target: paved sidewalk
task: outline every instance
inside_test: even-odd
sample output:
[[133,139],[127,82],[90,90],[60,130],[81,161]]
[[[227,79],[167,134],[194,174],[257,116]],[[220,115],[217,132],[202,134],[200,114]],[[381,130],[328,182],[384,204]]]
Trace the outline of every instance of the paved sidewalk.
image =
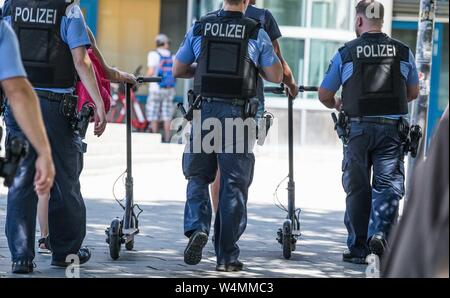
[[[343,222],[345,197],[340,186],[340,172],[341,154],[339,148],[296,148],[297,206],[304,208],[301,218],[303,235],[291,260],[283,260],[281,247],[275,239],[277,230],[281,227],[285,213],[273,205],[273,192],[278,183],[287,173],[287,163],[284,152],[269,148],[258,149],[254,183],[250,191],[248,228],[239,244],[241,248],[241,258],[247,269],[240,274],[225,274],[215,272],[214,251],[210,240],[205,250],[204,259],[200,265],[191,267],[183,264],[183,252],[187,242],[182,233],[186,182],[181,171],[181,160],[182,146],[158,144],[153,136],[135,135],[134,173],[135,177],[135,199],[144,211],[140,218],[141,233],[136,237],[135,252],[122,251],[119,261],[111,261],[105,238],[104,231],[112,219],[123,214],[113,197],[111,189],[114,182],[124,169],[124,144],[122,140],[115,140],[113,131],[100,142],[89,137],[89,151],[86,157],[82,183],[88,214],[88,231],[85,244],[92,249],[93,259],[80,269],[82,277],[250,277],[365,277],[365,266],[346,264],[341,261],[341,255],[345,248],[346,232]],[[5,196],[6,190],[0,188],[0,277],[13,277],[10,273],[10,256],[4,232],[6,203]],[[37,267],[31,277],[65,277],[65,270],[51,268],[50,257],[40,255],[35,259]],[[123,186],[120,181],[116,186],[116,196],[123,198]],[[280,200],[285,202],[286,192],[284,182],[279,193]]]

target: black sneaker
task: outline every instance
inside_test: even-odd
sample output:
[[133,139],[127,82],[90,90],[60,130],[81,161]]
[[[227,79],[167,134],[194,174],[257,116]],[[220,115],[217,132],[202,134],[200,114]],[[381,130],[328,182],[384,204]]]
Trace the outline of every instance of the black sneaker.
[[343,254],[343,261],[346,262],[356,264],[367,264],[366,257],[367,256],[364,256],[356,255],[349,251],[345,251]]
[[[85,247],[83,248],[81,248],[77,254],[78,256],[79,261],[78,265],[81,265],[86,263],[90,260],[91,256],[91,253],[89,249]],[[72,262],[71,262],[52,260],[51,265],[53,266],[65,268],[72,264]]]
[[238,272],[243,270],[244,266],[244,264],[238,260],[237,261],[230,263],[226,265],[220,264],[216,266],[216,271],[223,272]]
[[371,252],[372,253],[380,257],[382,257],[387,247],[387,242],[383,234],[375,234],[371,239],[369,243],[369,248]]
[[184,252],[184,262],[189,265],[195,265],[199,264],[202,258],[202,253],[203,249],[207,243],[208,239],[208,235],[206,233],[202,232],[196,232],[191,236],[188,244]]
[[18,261],[12,263],[12,273],[15,274],[27,274],[32,273],[35,266],[35,264],[31,261]]

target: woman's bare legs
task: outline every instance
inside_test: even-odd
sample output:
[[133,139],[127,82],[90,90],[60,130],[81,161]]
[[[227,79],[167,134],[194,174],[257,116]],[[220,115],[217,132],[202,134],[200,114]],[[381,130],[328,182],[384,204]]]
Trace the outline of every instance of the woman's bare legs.
[[220,170],[218,170],[217,173],[215,181],[211,185],[211,196],[213,207],[214,213],[217,213],[219,201],[220,187],[221,184],[220,179],[221,179],[220,174]]
[[[40,228],[41,238],[47,238],[49,234],[48,221],[48,214],[50,195],[45,195],[47,196],[38,196],[38,219]],[[40,244],[40,248],[43,249],[49,249],[44,245],[46,244]]]

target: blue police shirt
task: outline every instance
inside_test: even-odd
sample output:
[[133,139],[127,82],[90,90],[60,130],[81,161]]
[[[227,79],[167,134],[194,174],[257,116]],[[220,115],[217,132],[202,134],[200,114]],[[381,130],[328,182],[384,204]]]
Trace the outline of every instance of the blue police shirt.
[[12,78],[19,77],[26,77],[26,73],[23,66],[20,54],[18,41],[14,32],[6,22],[0,20],[0,81]]
[[[87,31],[87,27],[82,12],[80,8],[77,4],[72,4],[67,10],[65,15],[62,19],[60,31],[62,40],[68,45],[71,50],[80,47],[88,47],[91,45],[89,37]],[[36,88],[36,90],[41,90],[50,91],[56,93],[72,93],[76,88],[64,88],[66,89],[56,88],[49,89],[41,88]],[[11,23],[11,16],[5,18],[5,20]]]
[[272,14],[269,10],[265,9],[258,8],[252,5],[249,5],[246,11],[245,16],[258,20],[268,35],[272,42],[282,37],[282,35],[278,25],[275,19]]
[[[254,62],[257,67],[269,67],[279,62],[279,60],[273,49],[272,43],[268,35],[264,30],[260,30],[256,40],[252,39],[249,40],[248,53],[249,58]],[[187,33],[181,46],[176,55],[176,59],[182,63],[189,65],[196,62],[201,52],[201,48],[202,36],[194,36],[193,32],[195,24]],[[221,15],[225,14],[228,12],[222,11],[218,14]]]
[[[282,37],[282,35],[278,25],[275,19],[269,10],[265,9],[258,8],[250,4],[247,9],[245,15],[248,17],[255,19],[259,21],[263,28],[267,33],[269,37],[272,42]],[[263,79],[259,76],[258,80],[257,97],[263,105],[265,101],[264,88],[264,83]]]
[[[339,52],[333,57],[329,68],[321,85],[321,88],[325,89],[331,92],[337,92],[344,83],[352,76],[353,72],[353,63],[349,62],[349,63],[342,64],[341,56]],[[417,86],[419,83],[419,78],[414,56],[410,50],[409,62],[401,61],[401,72],[406,81],[407,86]],[[385,116],[387,118],[397,119],[404,115],[392,115],[390,116]]]

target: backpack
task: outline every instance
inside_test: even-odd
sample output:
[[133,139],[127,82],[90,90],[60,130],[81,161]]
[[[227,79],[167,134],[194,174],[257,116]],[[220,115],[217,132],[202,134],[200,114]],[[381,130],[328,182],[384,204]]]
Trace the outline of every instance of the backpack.
[[163,56],[158,50],[157,52],[160,57],[160,63],[158,72],[158,76],[162,78],[162,81],[158,85],[162,88],[174,88],[176,85],[176,80],[173,76],[172,68],[173,66],[173,59],[171,54],[168,56]]

